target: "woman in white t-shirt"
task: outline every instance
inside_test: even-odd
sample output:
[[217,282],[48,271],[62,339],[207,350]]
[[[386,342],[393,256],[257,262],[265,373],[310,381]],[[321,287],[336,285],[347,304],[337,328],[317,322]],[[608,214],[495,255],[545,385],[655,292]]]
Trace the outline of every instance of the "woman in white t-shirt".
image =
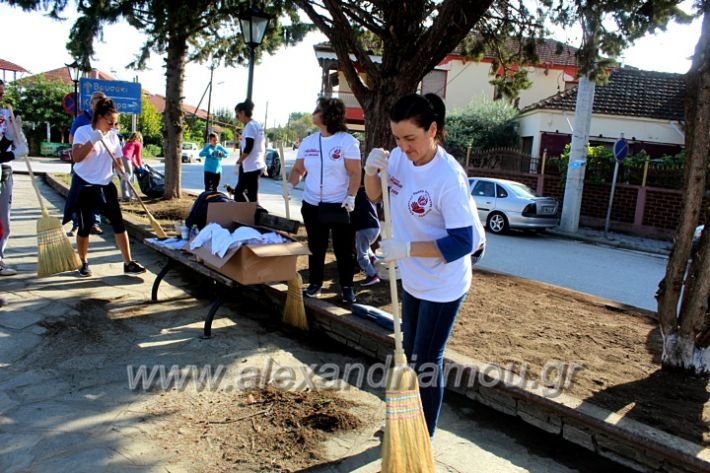
[[443,398],[443,354],[458,311],[470,287],[472,272],[471,254],[484,248],[485,236],[474,202],[469,192],[467,176],[458,162],[439,145],[444,137],[445,106],[440,98],[432,93],[422,96],[414,94],[400,99],[390,111],[391,129],[398,146],[390,154],[381,149],[372,149],[365,166],[365,188],[371,201],[381,201],[382,193],[378,170],[387,168],[393,237],[380,243],[385,261],[398,261],[403,286],[402,309],[403,345],[407,356],[421,376],[420,390],[423,409],[430,435],[434,435]]
[[352,304],[356,300],[353,285],[353,255],[354,230],[349,221],[349,213],[354,210],[355,198],[361,179],[361,160],[358,140],[348,133],[345,123],[345,106],[341,100],[334,98],[319,98],[313,114],[313,122],[320,131],[304,138],[299,147],[296,161],[289,177],[289,183],[292,189],[305,174],[305,185],[301,210],[308,237],[309,251],[309,285],[304,291],[305,297],[316,297],[320,294],[323,281],[324,262],[331,230],[333,248],[336,258],[343,303]]
[[[78,273],[85,278],[92,275],[88,262],[89,235],[94,221],[94,215],[100,213],[110,221],[114,231],[115,242],[121,253],[124,264],[124,274],[139,274],[145,272],[145,267],[132,260],[129,241],[120,209],[117,190],[112,181],[114,168],[122,172],[122,150],[119,138],[112,130],[118,123],[118,113],[111,99],[99,99],[95,107],[91,124],[79,127],[74,134],[72,150],[73,159],[75,163],[71,186],[65,207],[64,224],[71,220],[71,212],[77,212],[79,226],[77,236],[77,249],[82,265]],[[101,142],[102,139],[117,159],[115,161]]]
[[263,127],[256,121],[252,119],[253,103],[249,100],[238,104],[235,108],[237,119],[245,125],[241,135],[240,142],[241,153],[237,162],[238,172],[238,181],[234,191],[234,197],[236,201],[241,202],[249,201],[256,202],[258,198],[259,179],[266,167],[265,160],[265,140]]

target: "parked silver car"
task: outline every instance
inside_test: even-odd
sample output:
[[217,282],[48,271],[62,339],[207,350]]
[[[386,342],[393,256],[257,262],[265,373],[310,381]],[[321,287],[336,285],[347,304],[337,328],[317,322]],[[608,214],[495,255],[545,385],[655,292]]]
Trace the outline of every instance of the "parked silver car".
[[560,204],[555,198],[537,196],[531,188],[524,184],[515,181],[493,178],[469,178],[469,188],[477,206],[480,219],[485,223],[489,231],[497,234],[505,232],[509,229],[524,229],[543,230],[559,225]]

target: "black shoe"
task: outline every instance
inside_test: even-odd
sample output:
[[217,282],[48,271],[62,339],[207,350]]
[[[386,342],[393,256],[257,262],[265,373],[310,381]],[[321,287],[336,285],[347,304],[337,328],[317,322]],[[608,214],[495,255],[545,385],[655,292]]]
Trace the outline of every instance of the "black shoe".
[[99,235],[103,234],[103,231],[98,224],[94,224],[91,229],[91,234],[94,234]]
[[124,264],[124,273],[127,274],[141,274],[146,272],[146,271],[145,267],[135,261],[132,261],[127,264]]
[[342,289],[342,302],[346,304],[352,304],[356,302],[356,298],[354,290],[352,286],[344,286]]
[[306,297],[311,298],[315,298],[319,296],[321,292],[321,285],[311,284],[305,289],[304,288],[303,295]]
[[78,230],[78,227],[72,227],[72,228],[68,233],[67,231],[67,236],[70,237],[71,237],[75,236]]
[[83,277],[88,277],[92,276],[92,272],[89,266],[88,262],[84,262],[78,271],[80,276]]

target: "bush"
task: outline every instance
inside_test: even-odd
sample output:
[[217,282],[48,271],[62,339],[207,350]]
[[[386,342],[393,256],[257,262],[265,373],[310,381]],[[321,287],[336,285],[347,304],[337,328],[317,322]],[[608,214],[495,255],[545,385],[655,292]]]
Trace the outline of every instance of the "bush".
[[143,149],[143,153],[142,153],[144,157],[155,157],[162,156],[162,151],[161,147],[158,146],[153,144],[147,144]]
[[[594,147],[590,146],[587,149],[587,161],[585,175],[585,181],[594,184],[599,184],[610,183],[612,179],[615,163],[615,159],[612,151],[603,146],[598,146]],[[562,178],[562,182],[566,182],[566,177],[571,146],[568,143],[559,159],[560,174]]]
[[485,150],[495,148],[520,148],[520,139],[516,120],[519,112],[514,106],[503,100],[492,100],[483,96],[473,101],[463,110],[455,110],[447,117],[446,126],[448,137],[445,144],[447,151],[453,155],[462,158],[469,146],[477,150]]

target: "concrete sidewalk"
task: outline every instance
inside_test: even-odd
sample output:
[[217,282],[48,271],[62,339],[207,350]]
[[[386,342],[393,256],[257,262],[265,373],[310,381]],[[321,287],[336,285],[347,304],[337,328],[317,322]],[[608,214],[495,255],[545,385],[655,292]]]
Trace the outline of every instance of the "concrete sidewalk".
[[[203,318],[210,305],[208,299],[194,299],[197,282],[188,271],[172,271],[160,287],[161,304],[149,304],[151,285],[164,260],[133,240],[134,257],[150,270],[141,277],[123,276],[121,260],[107,225],[104,236],[91,236],[90,256],[94,277],[84,279],[71,272],[42,279],[36,278],[36,220],[41,213],[27,176],[16,175],[7,263],[19,270],[18,275],[0,279],[0,290],[9,303],[0,310],[0,471],[7,472],[198,471],[215,460],[215,452],[184,449],[176,439],[175,449],[167,450],[158,442],[165,428],[165,418],[152,414],[156,408],[188,398],[200,396],[200,392],[153,389],[148,391],[128,389],[127,366],[226,365],[228,370],[246,366],[263,366],[266,359],[297,368],[331,361],[340,365],[367,362],[355,355],[330,352],[307,340],[297,341],[274,326],[273,317],[240,300],[222,306],[212,326],[218,336],[209,340],[200,339]],[[625,471],[577,447],[560,448],[555,437],[548,437],[518,421],[460,401],[448,394],[434,447],[439,472],[585,472]],[[379,472],[379,440],[372,435],[385,415],[382,390],[348,389],[348,396],[365,408],[364,427],[354,434],[335,435],[324,447],[325,464],[309,471],[336,472]],[[58,216],[65,200],[43,183],[39,183],[52,215]]]

